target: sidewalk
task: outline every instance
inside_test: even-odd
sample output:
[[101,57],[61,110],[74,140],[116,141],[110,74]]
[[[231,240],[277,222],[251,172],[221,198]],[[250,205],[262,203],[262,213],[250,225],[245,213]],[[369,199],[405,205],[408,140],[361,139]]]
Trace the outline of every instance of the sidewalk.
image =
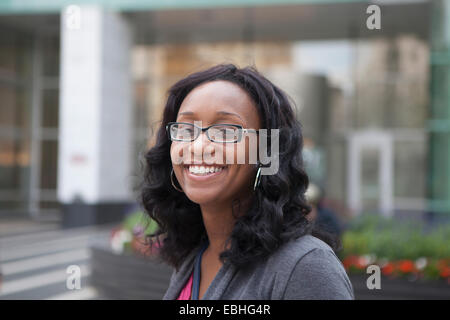
[[35,221],[31,219],[18,219],[4,218],[0,220],[0,239],[4,237],[8,237],[17,235],[28,234],[50,231],[60,229],[60,222],[51,222]]
[[[58,223],[51,223],[39,221],[3,219],[0,223],[1,228],[0,237],[0,272],[3,273],[2,285],[0,285],[0,300],[30,299],[35,300],[48,299],[67,300],[103,299],[91,282],[91,246],[105,246],[109,245],[110,232],[115,225],[90,226],[68,229],[61,229]],[[67,268],[73,265],[80,267],[81,285],[81,290],[68,290],[66,282],[68,277]]]

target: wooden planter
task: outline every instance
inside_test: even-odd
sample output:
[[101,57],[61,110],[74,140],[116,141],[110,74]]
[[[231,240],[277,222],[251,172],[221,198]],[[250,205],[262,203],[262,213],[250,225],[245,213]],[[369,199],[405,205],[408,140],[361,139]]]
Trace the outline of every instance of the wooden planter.
[[370,275],[354,275],[350,274],[349,277],[354,289],[356,299],[365,300],[377,300],[381,299],[392,300],[414,300],[418,299],[422,300],[435,299],[443,299],[447,300],[450,299],[450,284],[449,284],[442,280],[426,280],[410,281],[404,278],[389,278],[382,276],[381,279],[381,289],[376,289],[368,290],[366,282]]
[[108,249],[92,247],[92,264],[91,283],[99,292],[101,296],[107,299],[134,299],[161,300],[167,289],[172,272],[172,268],[151,258],[145,258],[130,254],[116,254]]

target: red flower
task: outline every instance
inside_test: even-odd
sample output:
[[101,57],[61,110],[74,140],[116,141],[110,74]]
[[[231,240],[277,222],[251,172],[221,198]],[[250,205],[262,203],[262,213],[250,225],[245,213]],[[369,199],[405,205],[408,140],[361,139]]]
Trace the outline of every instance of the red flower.
[[409,260],[402,260],[398,262],[398,268],[401,272],[406,273],[410,273],[415,271],[415,266],[413,262]]
[[359,258],[356,256],[348,256],[343,260],[343,264],[346,270],[348,270],[350,267],[358,265]]
[[393,263],[389,262],[381,269],[383,270],[381,270],[384,275],[390,275],[395,271],[395,267]]
[[450,259],[440,259],[437,264],[437,267],[440,269],[447,267],[450,267]]
[[441,277],[445,278],[449,277],[450,279],[450,267],[446,267],[448,266],[441,268],[440,271],[440,275]]

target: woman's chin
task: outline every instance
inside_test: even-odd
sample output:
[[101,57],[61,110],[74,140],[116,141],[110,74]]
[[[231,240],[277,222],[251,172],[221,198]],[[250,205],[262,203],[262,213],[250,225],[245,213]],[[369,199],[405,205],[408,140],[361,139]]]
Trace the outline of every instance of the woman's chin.
[[204,205],[213,203],[217,203],[220,196],[224,192],[213,192],[215,191],[210,189],[208,190],[200,190],[196,188],[195,190],[185,190],[186,195],[191,201],[200,205]]

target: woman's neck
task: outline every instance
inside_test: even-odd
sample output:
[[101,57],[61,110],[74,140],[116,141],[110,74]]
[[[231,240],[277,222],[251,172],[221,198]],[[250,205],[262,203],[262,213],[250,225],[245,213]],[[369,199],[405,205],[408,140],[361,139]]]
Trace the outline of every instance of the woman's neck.
[[209,246],[208,251],[218,257],[220,253],[227,249],[227,241],[231,234],[237,218],[246,212],[250,203],[249,199],[246,201],[242,199],[232,203],[228,203],[220,205],[217,203],[210,205],[201,205],[202,216],[209,242]]
[[218,257],[226,248],[226,242],[231,234],[236,219],[233,217],[231,206],[201,206],[203,221],[206,231],[208,237],[209,243],[208,251]]

